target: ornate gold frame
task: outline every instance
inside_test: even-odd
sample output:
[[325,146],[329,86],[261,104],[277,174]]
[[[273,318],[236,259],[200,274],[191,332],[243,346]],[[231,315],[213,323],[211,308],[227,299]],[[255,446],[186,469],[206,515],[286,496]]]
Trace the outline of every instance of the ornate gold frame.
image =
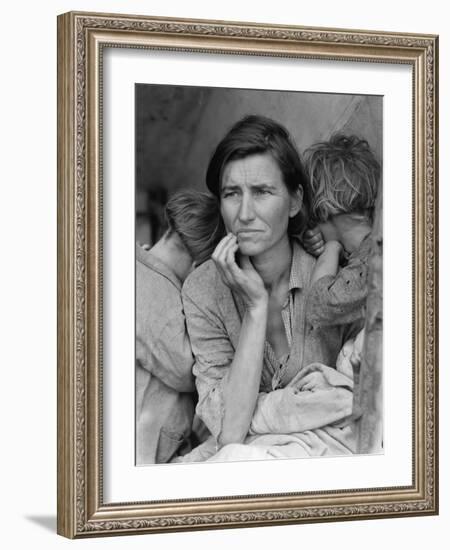
[[[58,533],[71,538],[91,536],[251,526],[434,514],[438,513],[437,372],[438,279],[437,274],[438,233],[437,190],[438,40],[437,36],[313,28],[71,12],[58,17]],[[106,46],[179,50],[410,64],[413,68],[414,188],[414,322],[413,333],[414,393],[413,482],[411,486],[295,494],[268,495],[169,502],[128,503],[107,505],[102,502],[102,429],[101,406],[102,382],[102,223],[101,107],[99,97],[102,74],[102,48]]]

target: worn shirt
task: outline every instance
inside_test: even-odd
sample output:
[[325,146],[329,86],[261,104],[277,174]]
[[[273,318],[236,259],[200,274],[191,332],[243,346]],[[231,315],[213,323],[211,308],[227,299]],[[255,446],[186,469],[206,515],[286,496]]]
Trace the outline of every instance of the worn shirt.
[[[196,384],[199,397],[197,412],[217,440],[221,434],[224,411],[223,391],[238,342],[245,307],[241,299],[223,281],[213,261],[210,260],[194,271],[185,282],[182,293],[187,325],[195,360],[193,371],[196,377]],[[282,315],[288,342],[290,347],[287,361],[279,363],[271,352],[269,343],[265,342],[264,359],[259,390],[264,393],[287,386],[303,367],[313,362],[320,362],[333,367],[344,341],[356,333],[357,327],[350,325],[339,325],[326,329],[312,325],[306,315],[306,298],[311,273],[315,262],[314,258],[305,252],[297,240],[292,240],[293,250],[288,297]]]
[[187,439],[190,434],[195,405],[194,396],[195,386],[192,372],[193,358],[186,329],[181,297],[181,283],[172,270],[150,253],[137,245],[136,250],[136,382],[137,464],[165,462],[171,459]]
[[368,290],[368,264],[372,248],[372,241],[370,233],[363,240],[358,248],[349,257],[345,265],[339,269],[336,275],[322,277],[313,284],[309,290],[307,302],[307,312],[308,318],[313,325],[325,327],[365,320],[365,309]]

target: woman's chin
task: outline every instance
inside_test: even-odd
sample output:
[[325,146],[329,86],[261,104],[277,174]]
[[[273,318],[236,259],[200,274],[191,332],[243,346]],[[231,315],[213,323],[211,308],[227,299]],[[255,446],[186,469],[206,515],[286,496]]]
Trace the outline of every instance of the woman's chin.
[[239,243],[239,252],[242,254],[250,257],[255,256],[264,252],[264,248],[260,245],[253,243],[241,243],[243,242]]

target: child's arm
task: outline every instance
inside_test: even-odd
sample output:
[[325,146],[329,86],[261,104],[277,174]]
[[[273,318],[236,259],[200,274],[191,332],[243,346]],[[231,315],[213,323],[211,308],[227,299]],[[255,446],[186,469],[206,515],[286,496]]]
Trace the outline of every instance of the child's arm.
[[368,249],[360,255],[355,257],[351,257],[349,261],[344,267],[340,267],[334,274],[324,274],[319,278],[316,268],[313,272],[313,280],[308,290],[307,303],[307,319],[313,326],[318,327],[346,324],[363,321],[365,314],[365,306],[368,290],[368,262],[370,241],[363,247]]
[[311,278],[311,285],[323,277],[328,276],[336,276],[338,272],[340,257],[343,251],[341,243],[335,240],[332,240],[325,242],[322,254],[318,257]]

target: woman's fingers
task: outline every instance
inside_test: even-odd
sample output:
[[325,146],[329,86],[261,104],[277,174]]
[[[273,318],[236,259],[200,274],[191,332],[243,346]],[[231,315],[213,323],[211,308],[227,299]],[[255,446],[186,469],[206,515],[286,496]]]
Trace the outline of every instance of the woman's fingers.
[[215,249],[212,255],[212,257],[215,261],[219,261],[222,256],[224,250],[229,244],[233,237],[235,238],[235,236],[231,233],[230,233],[224,237],[218,244]]
[[224,261],[223,268],[232,283],[239,282],[242,276],[242,272],[238,265],[237,265],[235,256],[237,251],[239,247],[237,243],[232,241],[225,251],[224,254]]
[[235,286],[236,280],[239,276],[241,271],[235,261],[235,255],[238,249],[237,238],[232,234],[230,234],[222,240],[217,247],[213,255],[213,259],[215,262],[224,281],[230,286]]
[[224,267],[229,248],[236,244],[236,238],[233,234],[229,234],[224,238],[221,241],[217,246],[213,254],[212,258],[219,266]]
[[223,280],[226,284],[241,295],[248,306],[251,307],[267,300],[267,293],[262,280],[247,256],[240,256],[240,266],[236,261],[236,254],[239,248],[236,236],[232,235],[224,238],[217,247],[212,257]]

